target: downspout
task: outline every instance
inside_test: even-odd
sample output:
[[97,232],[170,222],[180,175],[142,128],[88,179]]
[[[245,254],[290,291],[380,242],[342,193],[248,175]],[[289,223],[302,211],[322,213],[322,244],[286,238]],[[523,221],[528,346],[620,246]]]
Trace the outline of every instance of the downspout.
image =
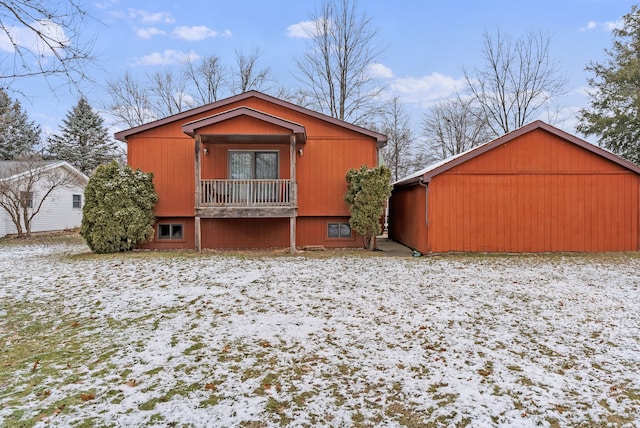
[[195,138],[195,169],[194,173],[195,183],[195,209],[194,226],[195,250],[200,252],[202,248],[201,229],[201,220],[198,214],[198,210],[201,205],[201,159],[200,155],[201,141],[201,135],[196,133]]
[[426,246],[427,252],[431,252],[430,243],[430,236],[428,211],[429,205],[429,183],[424,181],[421,177],[418,182],[419,185],[425,188],[425,217],[426,239]]
[[428,219],[428,215],[429,195],[429,191],[428,182],[424,182],[422,178],[418,181],[419,185],[425,188],[425,224],[428,228],[429,223]]
[[297,161],[296,156],[296,138],[295,134],[290,136],[290,148],[289,152],[290,162],[290,178],[291,182],[290,195],[290,203],[293,204],[293,211],[290,216],[290,252],[295,254],[297,246],[296,238],[297,222],[297,189],[296,166]]

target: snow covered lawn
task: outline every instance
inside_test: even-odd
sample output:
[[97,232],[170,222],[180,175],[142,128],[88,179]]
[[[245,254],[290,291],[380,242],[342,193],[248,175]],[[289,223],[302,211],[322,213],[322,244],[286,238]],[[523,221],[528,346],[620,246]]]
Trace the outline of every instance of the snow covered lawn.
[[449,256],[414,258],[392,258],[371,254],[329,252],[299,255],[156,253],[95,256],[79,243],[55,241],[47,244],[0,244],[0,426],[235,426],[256,427],[279,426],[483,426],[544,427],[589,426],[636,427],[640,419],[640,255]]

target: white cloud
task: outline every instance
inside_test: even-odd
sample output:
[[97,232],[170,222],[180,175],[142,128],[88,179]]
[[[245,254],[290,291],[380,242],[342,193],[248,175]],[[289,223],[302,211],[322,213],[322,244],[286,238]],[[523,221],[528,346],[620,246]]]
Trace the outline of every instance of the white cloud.
[[[63,28],[53,22],[45,20],[39,20],[31,24],[35,31],[26,27],[8,26],[0,34],[0,50],[7,52],[15,52],[15,46],[26,49],[41,56],[47,57],[54,55],[56,49],[64,49],[69,40],[65,33]],[[43,36],[37,37],[36,31]],[[43,39],[47,40],[47,44],[43,43]]]
[[369,74],[370,72],[371,77],[376,78],[392,78],[393,74],[392,70],[386,66],[380,63],[372,63],[368,68]]
[[128,11],[128,17],[139,20],[140,22],[149,24],[152,23],[159,23],[170,24],[175,22],[175,20],[171,14],[167,12],[158,12],[152,13],[145,10],[129,8]]
[[192,41],[196,41],[203,40],[209,38],[217,37],[219,34],[218,32],[209,28],[205,26],[180,26],[173,29],[172,36],[183,40]]
[[150,27],[146,28],[141,28],[136,31],[136,33],[140,38],[145,39],[149,39],[157,35],[162,35],[166,34],[166,32],[155,27]]
[[160,65],[170,65],[179,64],[187,60],[196,60],[200,58],[195,52],[191,51],[186,53],[181,51],[171,50],[166,50],[162,52],[155,52],[135,59],[134,65],[149,65],[153,66]]
[[606,31],[611,31],[622,28],[623,24],[622,19],[619,19],[615,21],[607,21],[603,22],[589,21],[584,27],[580,28],[580,31],[587,31],[594,30],[600,28],[604,29]]
[[579,30],[584,31],[592,30],[596,28],[597,28],[598,24],[597,22],[593,21],[589,21],[586,26],[583,27]]
[[427,107],[440,100],[451,97],[465,86],[465,78],[458,78],[458,79],[435,72],[418,78],[412,77],[398,78],[389,85],[392,92],[406,102],[419,104],[423,107]]
[[604,22],[603,25],[606,30],[610,31],[623,28],[623,23],[622,19],[617,19],[619,20],[613,21]]
[[287,36],[293,38],[312,38],[316,30],[316,21],[303,21],[298,23],[290,25],[287,29]]

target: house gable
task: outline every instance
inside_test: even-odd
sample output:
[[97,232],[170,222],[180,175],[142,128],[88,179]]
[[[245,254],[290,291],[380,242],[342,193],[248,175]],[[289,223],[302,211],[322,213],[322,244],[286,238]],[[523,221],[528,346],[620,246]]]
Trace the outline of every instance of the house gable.
[[188,135],[193,136],[197,133],[211,135],[295,135],[298,139],[298,143],[303,143],[305,139],[305,130],[304,126],[248,107],[239,107],[233,109],[191,122],[187,123],[182,126],[182,131]]
[[583,145],[578,145],[542,128],[535,128],[530,131],[515,138],[495,146],[490,150],[473,157],[440,173],[443,174],[539,174],[562,173],[566,174],[577,173],[632,172],[629,168],[598,153],[588,149]]
[[432,178],[445,173],[453,174],[467,172],[483,173],[553,171],[575,172],[624,171],[640,174],[640,167],[614,154],[541,121],[536,121],[482,145],[428,167],[394,183],[398,187],[414,184],[431,182]]
[[[143,133],[149,136],[163,136],[168,132],[173,134],[185,124],[240,107],[247,107],[266,114],[273,114],[274,116],[298,123],[304,123],[308,133],[310,124],[319,123],[327,124],[326,129],[334,131],[340,129],[368,138],[373,138],[379,147],[383,146],[387,140],[386,136],[323,114],[256,91],[247,92],[155,121],[116,133],[115,138],[121,141],[128,142],[131,137]],[[314,129],[313,133],[317,133]]]

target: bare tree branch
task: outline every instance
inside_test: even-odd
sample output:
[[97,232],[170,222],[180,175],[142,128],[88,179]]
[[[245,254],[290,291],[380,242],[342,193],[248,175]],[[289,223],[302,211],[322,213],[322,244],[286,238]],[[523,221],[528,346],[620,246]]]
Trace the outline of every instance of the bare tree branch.
[[487,32],[483,34],[483,52],[486,68],[464,71],[469,93],[479,104],[493,136],[498,136],[520,127],[533,120],[547,107],[553,98],[563,93],[567,79],[559,72],[557,63],[550,59],[550,37],[540,33],[530,33],[514,42],[508,37],[504,36],[499,32],[492,38]]
[[8,88],[15,80],[38,76],[51,77],[63,77],[67,83],[77,87],[81,81],[90,78],[86,72],[86,65],[96,59],[93,53],[93,39],[87,38],[86,23],[89,17],[84,7],[79,0],[72,0],[60,2],[52,2],[44,0],[2,0],[0,4],[0,44],[5,46],[0,55],[0,85]]
[[370,17],[359,13],[357,0],[325,0],[311,17],[314,27],[310,35],[308,48],[302,57],[296,59],[296,65],[300,73],[296,78],[301,82],[303,98],[309,102],[308,106],[336,118],[356,123],[363,123],[382,113],[382,102],[379,97],[385,87],[372,76],[371,67],[375,63],[381,52],[375,44],[377,33]]
[[440,102],[433,106],[425,116],[422,123],[425,138],[429,151],[429,156],[432,161],[442,160],[463,152],[488,141],[490,131],[482,114],[482,109],[474,99],[464,99],[458,96],[457,98]]
[[118,123],[131,127],[142,125],[156,119],[155,110],[151,103],[149,91],[138,82],[127,72],[121,79],[112,80],[107,83],[107,91],[111,99],[106,108]]
[[388,140],[386,146],[382,148],[382,153],[386,166],[390,169],[392,181],[396,181],[418,168],[415,160],[418,160],[417,143],[413,138],[409,122],[409,118],[402,105],[399,99],[396,96],[389,104],[389,108],[385,116],[381,132],[387,136]]
[[236,67],[233,70],[230,86],[231,91],[235,94],[242,93],[252,90],[265,91],[268,83],[270,70],[268,67],[264,68],[258,68],[258,61],[262,53],[260,49],[255,49],[249,54],[245,54],[241,51],[235,50]]
[[164,117],[179,113],[185,109],[193,107],[193,103],[192,98],[186,95],[186,81],[183,75],[173,73],[168,70],[163,71],[158,71],[146,77],[150,83],[149,88],[150,93],[154,96],[155,100],[152,104],[155,108],[157,117]]
[[184,73],[188,82],[192,84],[195,89],[194,99],[195,105],[205,105],[216,101],[220,98],[222,85],[228,78],[227,73],[220,60],[217,56],[213,55],[202,58],[199,64],[195,64],[190,57],[184,64]]

